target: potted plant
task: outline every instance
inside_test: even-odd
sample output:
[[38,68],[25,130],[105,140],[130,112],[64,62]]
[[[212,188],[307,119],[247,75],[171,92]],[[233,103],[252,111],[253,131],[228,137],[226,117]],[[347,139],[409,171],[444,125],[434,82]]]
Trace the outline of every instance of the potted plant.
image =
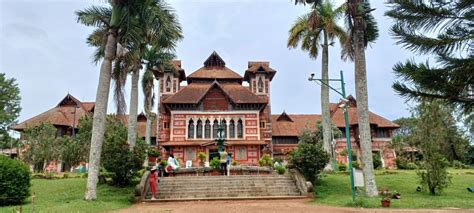
[[158,156],[159,158],[160,154],[154,147],[150,147],[148,150],[148,161],[151,162],[155,162],[157,158]]
[[384,191],[382,194],[381,206],[386,208],[390,207],[391,203],[391,198],[393,197],[393,193],[389,191]]
[[199,163],[201,167],[204,167],[206,158],[207,158],[207,155],[203,152],[199,152],[198,155],[198,157],[200,161]]
[[399,192],[395,191],[393,191],[392,194],[392,196],[393,194],[392,199],[400,199],[401,198],[401,194]]

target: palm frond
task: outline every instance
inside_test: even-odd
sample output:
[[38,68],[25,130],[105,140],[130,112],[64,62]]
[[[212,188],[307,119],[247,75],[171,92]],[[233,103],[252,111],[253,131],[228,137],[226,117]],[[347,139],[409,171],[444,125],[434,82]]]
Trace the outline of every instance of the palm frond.
[[83,10],[79,10],[75,12],[77,16],[77,22],[83,24],[87,26],[92,26],[96,27],[109,26],[110,19],[112,12],[110,7],[92,6]]

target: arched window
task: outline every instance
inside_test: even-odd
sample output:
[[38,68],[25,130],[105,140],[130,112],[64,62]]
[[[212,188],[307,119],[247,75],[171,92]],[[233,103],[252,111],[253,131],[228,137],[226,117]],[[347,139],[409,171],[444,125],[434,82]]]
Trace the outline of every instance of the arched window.
[[243,138],[243,123],[241,119],[239,119],[237,126],[237,137],[239,138]]
[[207,138],[211,138],[211,127],[210,122],[211,121],[207,120],[205,122],[205,128],[204,126],[205,130],[204,137]]
[[262,78],[260,76],[258,83],[258,89],[259,93],[263,93],[264,85]]
[[213,137],[213,138],[217,138],[218,123],[218,121],[216,120],[214,120],[213,127],[213,135],[212,133]]
[[171,88],[172,86],[170,77],[168,75],[166,82],[166,92],[171,92]]
[[202,133],[203,127],[202,121],[200,119],[197,121],[196,132],[196,138],[201,138],[203,137]]
[[223,120],[221,124],[223,125],[223,138],[227,138],[227,124],[226,120]]
[[194,137],[194,123],[192,119],[189,121],[188,128],[188,138],[193,139]]
[[229,128],[229,138],[235,138],[235,123],[233,119],[230,121]]

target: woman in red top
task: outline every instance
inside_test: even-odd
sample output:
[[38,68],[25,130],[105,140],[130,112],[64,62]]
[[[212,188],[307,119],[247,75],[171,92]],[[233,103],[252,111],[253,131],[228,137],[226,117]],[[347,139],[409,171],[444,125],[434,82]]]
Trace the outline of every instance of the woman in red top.
[[152,195],[151,200],[156,200],[157,186],[157,167],[155,166],[154,165],[150,171],[149,180],[151,191],[152,191]]

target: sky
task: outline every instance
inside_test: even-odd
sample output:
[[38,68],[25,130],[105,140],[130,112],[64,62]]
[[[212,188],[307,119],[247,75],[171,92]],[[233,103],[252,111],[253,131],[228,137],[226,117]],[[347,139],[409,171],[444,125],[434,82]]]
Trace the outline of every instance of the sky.
[[[273,114],[278,114],[284,111],[290,114],[320,114],[320,86],[307,80],[309,76],[313,72],[320,77],[321,65],[321,58],[314,60],[309,58],[307,53],[299,49],[288,49],[286,45],[289,29],[297,17],[309,11],[309,7],[297,6],[290,0],[176,0],[167,1],[177,14],[183,30],[184,38],[177,46],[176,53],[188,75],[203,66],[204,61],[214,50],[219,54],[230,68],[243,76],[249,61],[269,61],[271,68],[278,70],[271,84],[271,109]],[[100,64],[96,65],[91,60],[94,49],[85,43],[87,37],[94,29],[77,23],[77,18],[74,12],[87,7],[105,3],[97,0],[0,0],[0,72],[6,73],[7,77],[16,79],[21,91],[21,113],[18,121],[23,121],[56,106],[60,100],[69,93],[82,101],[95,101]],[[383,1],[371,1],[372,5],[376,9],[373,13],[378,23],[380,37],[366,50],[369,107],[371,111],[391,120],[410,115],[408,104],[394,92],[391,86],[395,78],[392,68],[396,63],[413,58],[419,61],[424,58],[415,55],[396,44],[389,31],[392,21],[383,15],[388,8]],[[340,58],[340,48],[338,42],[329,50],[329,78],[339,78],[339,70],[344,72],[347,93],[355,96],[354,67],[353,62],[343,62]],[[340,95],[331,91],[330,96],[331,102],[337,102]],[[109,112],[116,111],[110,96],[109,101]],[[143,104],[140,100],[139,111],[143,111]],[[128,82],[126,98],[130,95]],[[143,101],[143,95],[140,91],[139,98]],[[337,82],[334,87],[341,88]],[[335,4],[343,2],[339,0]]]

